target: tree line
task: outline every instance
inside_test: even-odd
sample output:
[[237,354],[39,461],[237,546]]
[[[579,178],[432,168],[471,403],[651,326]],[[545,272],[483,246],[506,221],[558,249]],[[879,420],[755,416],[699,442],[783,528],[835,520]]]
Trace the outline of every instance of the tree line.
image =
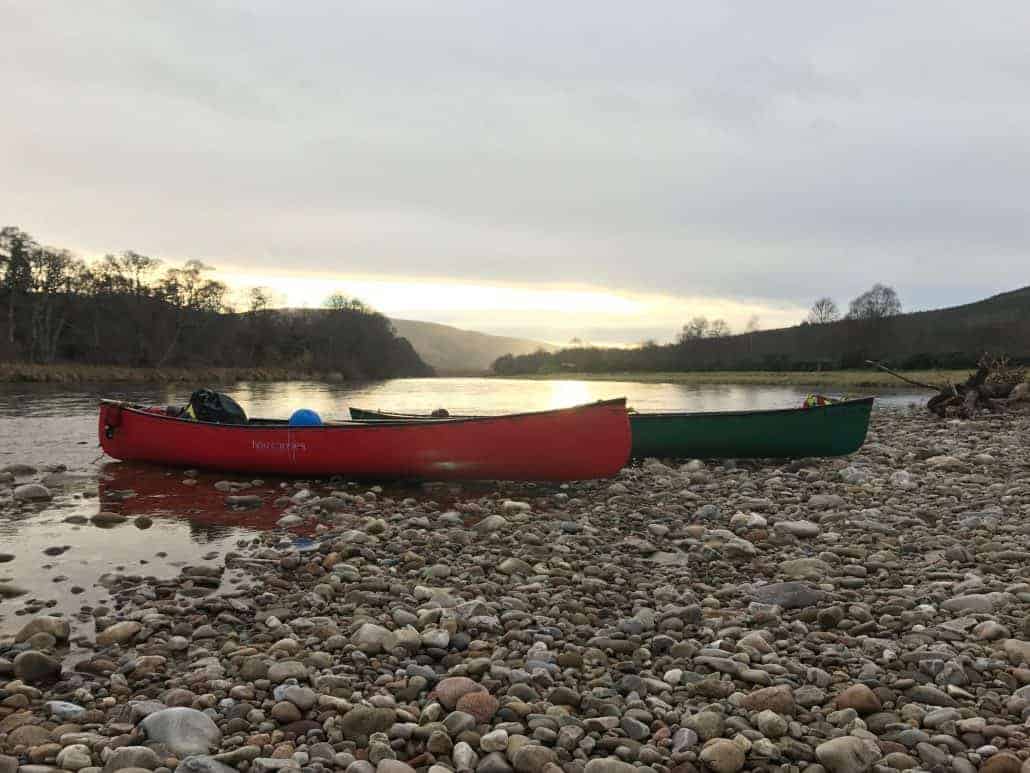
[[513,375],[567,372],[670,372],[696,370],[795,370],[810,371],[863,367],[868,359],[881,360],[905,369],[974,367],[982,352],[1007,353],[1016,361],[1030,360],[1030,287],[963,306],[932,311],[904,314],[896,290],[879,283],[850,302],[847,314],[842,316],[832,298],[822,298],[815,302],[807,318],[797,326],[773,330],[758,330],[758,318],[752,317],[743,333],[733,334],[726,326],[697,316],[684,326],[674,343],[662,345],[650,340],[635,348],[605,348],[577,345],[551,353],[541,350],[527,355],[499,357],[492,365],[498,375]]
[[[873,320],[884,319],[902,314],[902,306],[896,290],[892,287],[877,283],[869,290],[861,294],[851,301],[845,319],[854,320]],[[821,297],[815,301],[804,323],[811,324],[827,324],[841,319],[841,314],[834,300],[829,297]]]
[[431,374],[432,370],[423,362],[407,340],[396,336],[389,319],[356,300],[334,293],[323,309],[271,309],[274,292],[266,288],[250,288],[243,309],[234,308],[227,285],[211,277],[212,267],[193,259],[180,266],[164,266],[160,260],[131,250],[87,261],[64,249],[45,246],[21,229],[11,226],[0,228],[0,361],[42,363],[81,363],[138,367],[268,367],[341,374],[352,379]]
[[[848,314],[843,318],[851,320],[867,320],[887,318],[901,313],[902,309],[898,294],[894,288],[878,283],[869,290],[861,294],[850,302]],[[725,338],[734,334],[729,325],[722,319],[709,320],[706,316],[694,316],[688,323],[684,324],[677,337],[677,342],[681,344],[693,340],[704,338]],[[822,297],[815,301],[808,315],[802,324],[825,324],[842,319],[837,303],[831,297]],[[757,315],[752,315],[747,322],[744,333],[753,333],[759,329],[760,320]],[[654,345],[652,341],[645,341],[644,346]],[[573,343],[579,343],[578,339],[573,339]]]

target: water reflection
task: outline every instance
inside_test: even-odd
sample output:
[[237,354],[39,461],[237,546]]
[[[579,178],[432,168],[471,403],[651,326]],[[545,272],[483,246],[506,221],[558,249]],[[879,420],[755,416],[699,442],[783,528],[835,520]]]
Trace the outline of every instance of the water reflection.
[[556,381],[548,382],[551,392],[549,403],[547,407],[556,409],[568,407],[589,402],[595,399],[588,386],[588,382],[571,380],[567,381]]
[[[283,494],[277,483],[203,472],[194,478],[186,478],[181,470],[130,462],[110,462],[100,467],[98,483],[98,497],[102,510],[132,518],[143,516],[154,519],[177,519],[188,523],[191,535],[204,542],[224,536],[231,529],[267,530],[275,527],[284,509],[273,504]],[[243,508],[232,508],[226,502],[226,497],[235,493],[260,497],[260,505]],[[220,480],[230,480],[248,485],[246,489],[235,492],[218,491],[213,485]],[[188,480],[196,481],[188,486]]]

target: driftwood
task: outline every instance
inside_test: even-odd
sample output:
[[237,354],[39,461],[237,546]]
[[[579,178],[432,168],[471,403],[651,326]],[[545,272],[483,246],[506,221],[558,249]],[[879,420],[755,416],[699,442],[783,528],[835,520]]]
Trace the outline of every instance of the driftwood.
[[938,391],[928,401],[926,406],[929,411],[942,418],[947,416],[949,409],[961,417],[970,418],[980,409],[995,411],[1001,409],[1014,390],[1020,394],[1025,393],[1026,389],[1015,390],[1017,386],[1026,380],[1026,369],[1010,365],[1006,357],[992,358],[985,354],[978,363],[977,371],[969,376],[964,382],[953,384],[932,384],[916,381],[894,371],[879,362],[866,361],[871,365],[905,382],[918,387]]

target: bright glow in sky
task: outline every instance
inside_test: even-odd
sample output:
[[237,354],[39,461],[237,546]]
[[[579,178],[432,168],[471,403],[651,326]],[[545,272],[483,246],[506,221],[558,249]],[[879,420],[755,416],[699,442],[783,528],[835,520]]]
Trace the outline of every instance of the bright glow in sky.
[[273,289],[276,305],[295,307],[320,307],[327,296],[335,291],[359,299],[391,317],[436,321],[490,333],[527,337],[560,345],[576,337],[595,344],[627,345],[652,337],[660,341],[671,340],[686,321],[697,315],[724,319],[739,332],[755,314],[764,329],[796,323],[805,313],[802,308],[789,305],[775,306],[712,298],[689,298],[658,294],[616,292],[591,286],[525,285],[452,280],[358,276],[341,277],[328,274],[296,273],[221,269],[215,276],[239,292],[256,285]]

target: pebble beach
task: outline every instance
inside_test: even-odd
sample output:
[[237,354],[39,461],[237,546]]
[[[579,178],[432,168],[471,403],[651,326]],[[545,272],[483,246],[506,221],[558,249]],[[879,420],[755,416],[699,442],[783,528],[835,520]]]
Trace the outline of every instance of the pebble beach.
[[[342,772],[351,773],[681,773],[753,771],[854,773],[895,770],[1018,773],[1030,772],[1030,412],[1014,409],[969,421],[939,420],[915,409],[876,410],[866,445],[851,458],[784,461],[649,460],[626,468],[615,479],[554,486],[426,486],[412,498],[332,481],[293,481],[272,495],[242,480],[214,482],[227,508],[275,507],[274,528],[248,536],[214,558],[148,574],[145,567],[103,577],[104,600],[59,617],[33,607],[0,642],[0,773],[129,773]],[[46,505],[45,472],[13,466],[0,476],[0,509],[11,514]],[[0,610],[24,603],[22,599],[0,581]],[[192,490],[213,485],[188,474],[175,484]],[[19,545],[0,545],[0,562],[16,553]]]

